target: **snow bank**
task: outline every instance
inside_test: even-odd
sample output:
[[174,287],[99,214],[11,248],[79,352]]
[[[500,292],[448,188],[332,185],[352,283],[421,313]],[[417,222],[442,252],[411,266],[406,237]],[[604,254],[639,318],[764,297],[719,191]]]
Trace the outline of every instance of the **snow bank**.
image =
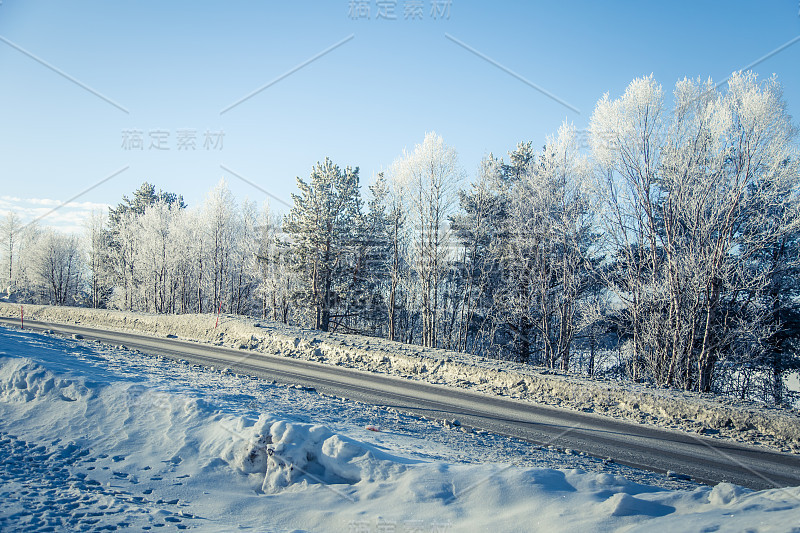
[[[796,411],[771,408],[754,403],[693,393],[651,388],[636,384],[587,379],[514,363],[475,357],[470,355],[397,343],[379,339],[307,330],[267,321],[256,322],[242,317],[223,316],[217,328],[215,315],[166,315],[61,307],[26,305],[26,318],[48,322],[80,324],[162,336],[176,336],[185,339],[297,358],[454,386],[554,406],[597,413],[603,415],[767,446],[786,452],[800,453],[800,416]],[[19,307],[0,303],[0,316],[19,317]]]
[[[109,453],[124,453],[132,441],[158,443],[158,454],[166,457],[165,461],[180,464],[183,455],[202,453],[207,461],[200,466],[207,467],[221,459],[241,473],[260,478],[263,492],[274,493],[295,483],[355,484],[363,481],[380,481],[403,470],[401,462],[408,462],[332,432],[324,426],[291,422],[263,414],[255,421],[242,417],[226,416],[203,400],[150,389],[138,383],[92,383],[85,380],[60,376],[29,358],[0,358],[0,403],[31,403],[31,411],[44,404],[53,408],[48,415],[37,414],[40,422],[65,429],[79,427],[91,434],[104,434],[104,448]],[[76,402],[71,406],[62,402]]]
[[[401,474],[412,461],[394,456],[330,431],[322,425],[292,422],[264,413],[256,419],[229,415],[202,399],[150,388],[140,383],[100,376],[96,379],[60,374],[29,357],[0,357],[0,450],[5,462],[15,457],[20,463],[15,467],[5,464],[7,479],[0,474],[0,495],[15,499],[14,490],[5,490],[27,470],[33,458],[57,464],[38,473],[46,478],[70,468],[83,474],[49,480],[51,485],[65,485],[59,489],[48,488],[43,500],[29,503],[34,507],[46,507],[57,489],[64,507],[54,515],[66,520],[87,498],[84,492],[96,489],[102,491],[94,504],[108,507],[110,502],[119,503],[113,514],[127,513],[137,515],[137,527],[166,522],[183,523],[179,512],[137,508],[138,504],[153,503],[157,506],[182,500],[171,493],[159,500],[149,497],[157,490],[194,483],[206,487],[210,480],[216,485],[247,487],[262,495],[307,489],[311,485],[351,485],[386,481]],[[0,530],[4,524],[31,530],[52,524],[10,520],[38,514],[16,509],[8,515],[5,505],[0,504]],[[109,488],[123,483],[140,484],[150,481],[142,496],[135,499]],[[222,502],[222,514],[237,503],[226,497]],[[78,527],[79,523],[55,520],[54,525]],[[53,509],[40,509],[40,515],[53,515]],[[99,472],[94,465],[108,463]],[[81,525],[92,526],[100,523],[88,522]],[[26,496],[30,491],[17,487]],[[105,517],[105,508],[96,514]]]

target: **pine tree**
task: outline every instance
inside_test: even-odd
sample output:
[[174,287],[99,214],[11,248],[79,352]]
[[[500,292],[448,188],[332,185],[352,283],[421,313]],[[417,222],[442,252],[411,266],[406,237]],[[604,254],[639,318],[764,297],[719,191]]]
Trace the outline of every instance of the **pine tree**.
[[333,310],[349,297],[342,292],[349,286],[354,270],[354,255],[361,212],[358,170],[348,167],[343,171],[328,158],[322,163],[318,163],[312,170],[309,184],[297,177],[300,194],[293,194],[294,205],[284,222],[284,231],[292,237],[291,246],[292,265],[303,281],[302,291],[297,296],[298,301],[310,310],[313,327],[325,331],[329,331],[332,319],[341,318],[332,316]]
[[390,292],[390,272],[392,256],[391,236],[392,224],[392,215],[389,204],[389,186],[383,173],[379,173],[374,184],[369,187],[370,198],[367,204],[368,212],[362,217],[363,222],[359,232],[361,235],[359,256],[361,265],[360,272],[353,278],[359,283],[357,288],[362,308],[360,319],[367,327],[368,333],[374,335],[386,335],[390,328],[387,301],[387,292]]

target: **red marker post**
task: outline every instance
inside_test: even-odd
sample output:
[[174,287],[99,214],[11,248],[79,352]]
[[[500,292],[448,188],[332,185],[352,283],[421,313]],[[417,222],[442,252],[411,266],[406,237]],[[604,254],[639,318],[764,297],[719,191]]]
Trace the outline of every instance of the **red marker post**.
[[215,330],[218,326],[220,313],[221,313],[221,302],[220,300],[218,308],[218,312],[216,321],[215,326]]
[[20,313],[21,325],[21,329],[25,330],[24,329],[24,312],[23,307],[24,306],[20,305]]

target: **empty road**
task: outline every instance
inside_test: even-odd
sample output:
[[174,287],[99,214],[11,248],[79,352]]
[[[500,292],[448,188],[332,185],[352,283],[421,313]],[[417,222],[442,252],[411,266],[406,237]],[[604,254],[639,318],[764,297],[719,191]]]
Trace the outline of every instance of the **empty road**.
[[[82,335],[85,339],[120,345],[146,353],[226,368],[236,372],[315,388],[319,391],[354,400],[392,407],[405,412],[443,419],[457,418],[463,425],[515,437],[541,445],[550,445],[584,452],[600,458],[610,458],[619,463],[658,472],[672,471],[690,476],[694,480],[712,484],[725,481],[755,489],[800,486],[800,456],[767,451],[734,443],[568,410],[544,406],[465,390],[301,360],[168,338],[155,338],[139,334],[123,333],[87,327],[25,321],[26,329],[49,330],[66,335]],[[17,328],[20,321],[0,318],[0,324]]]

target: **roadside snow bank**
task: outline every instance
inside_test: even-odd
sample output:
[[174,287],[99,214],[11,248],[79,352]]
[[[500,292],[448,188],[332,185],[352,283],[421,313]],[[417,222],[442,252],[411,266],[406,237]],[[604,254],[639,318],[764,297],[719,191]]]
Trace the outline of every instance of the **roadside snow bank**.
[[8,405],[21,404],[14,411],[32,416],[51,429],[55,427],[67,433],[79,427],[84,434],[102,436],[104,451],[125,458],[133,444],[138,443],[136,454],[151,461],[156,453],[160,462],[179,464],[189,455],[201,460],[200,468],[212,467],[221,459],[234,470],[258,479],[263,492],[274,493],[296,483],[356,484],[362,481],[381,481],[404,470],[401,462],[409,462],[332,432],[322,425],[291,422],[263,414],[256,420],[225,415],[203,400],[151,389],[140,384],[127,382],[89,382],[85,379],[60,376],[29,358],[0,358],[0,401]]
[[[800,453],[800,415],[795,411],[771,408],[751,402],[648,387],[636,384],[596,380],[561,374],[535,367],[359,336],[327,333],[232,316],[223,316],[217,328],[215,315],[163,315],[63,307],[25,305],[26,318],[47,322],[79,324],[163,336],[175,336],[185,339],[297,358],[466,388],[478,391],[565,408],[593,412],[603,415],[767,446],[786,452]],[[0,302],[0,316],[19,317],[19,307]]]
[[[89,377],[61,371],[29,357],[0,357],[0,455],[4,456],[0,476],[0,531],[6,526],[33,531],[50,527],[88,530],[184,524],[188,521],[179,503],[208,490],[238,486],[238,494],[278,494],[288,489],[294,492],[314,486],[352,485],[386,481],[402,474],[414,461],[400,458],[338,434],[320,425],[287,421],[266,413],[255,417],[233,416],[200,398],[149,387],[145,383],[102,374]],[[236,498],[226,497],[202,509],[226,517],[238,505]],[[28,488],[34,483],[46,492],[37,500]],[[91,511],[87,519],[86,505],[99,507]],[[31,469],[33,460],[44,467]]]

